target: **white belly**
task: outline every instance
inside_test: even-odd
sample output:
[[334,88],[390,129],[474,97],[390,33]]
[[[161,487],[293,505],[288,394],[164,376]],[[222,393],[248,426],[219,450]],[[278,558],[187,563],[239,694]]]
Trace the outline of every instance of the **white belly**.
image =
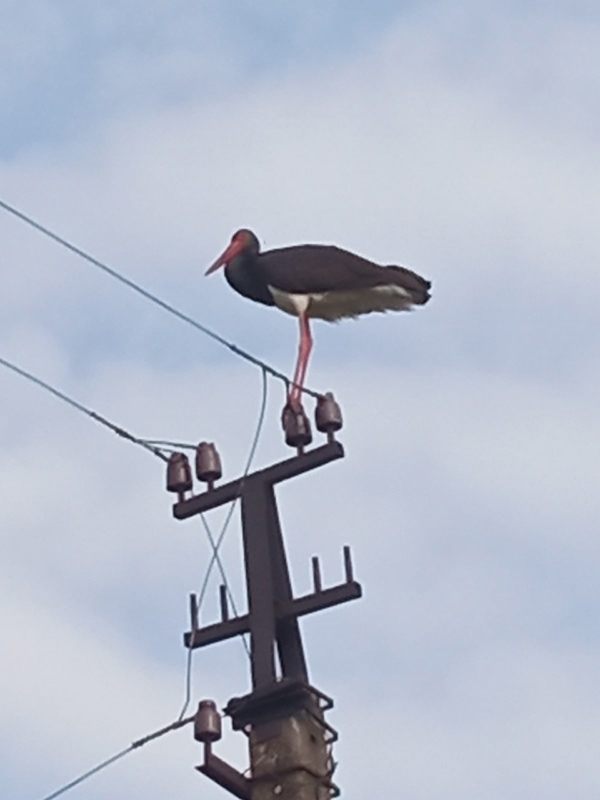
[[272,286],[268,287],[278,308],[295,316],[305,312],[311,318],[318,318],[330,321],[334,321],[344,318],[354,318],[360,315],[375,312],[410,310],[413,304],[407,291],[396,285],[383,285],[367,289],[354,291],[350,290],[308,294],[292,294],[281,291]]

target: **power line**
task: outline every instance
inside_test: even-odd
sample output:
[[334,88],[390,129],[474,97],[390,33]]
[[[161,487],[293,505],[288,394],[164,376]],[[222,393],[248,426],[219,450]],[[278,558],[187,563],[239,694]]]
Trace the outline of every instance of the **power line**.
[[[11,362],[0,358],[0,364],[54,395],[62,401],[96,421],[104,425],[121,437],[145,448],[163,460],[168,462],[168,458],[156,445],[160,440],[149,441],[135,437],[131,434],[39,378]],[[235,600],[230,590],[223,565],[218,551],[232,515],[234,502],[228,515],[218,540],[219,544],[216,544],[210,528],[204,517],[202,519],[213,553],[207,571],[206,583],[210,576],[213,566],[216,560],[233,609],[237,615]],[[263,369],[263,392],[259,417],[244,475],[246,475],[254,456],[264,421],[267,390],[266,374]],[[194,445],[184,445],[180,443],[168,442],[172,446],[196,449]]]
[[50,794],[44,797],[43,800],[53,800],[68,791],[122,758],[133,750],[133,746],[130,746],[91,769],[62,787]]
[[[0,357],[0,365],[8,369],[55,396],[66,404],[106,427],[124,439],[145,448],[164,461],[168,461],[167,456],[151,442],[137,438],[130,433],[32,373],[7,360]],[[45,796],[42,800],[53,800],[119,760],[132,751],[155,739],[192,721],[194,717],[184,717],[191,698],[191,658],[193,650],[189,649],[186,673],[186,696],[184,706],[177,720],[170,725],[135,741],[128,747],[104,761],[49,795]],[[228,582],[219,551],[233,514],[239,494],[231,505],[219,535],[216,541],[206,519],[201,518],[212,549],[211,556],[200,593],[198,607],[201,607],[208,585],[208,581],[215,563],[217,564],[235,614],[237,614],[236,604]],[[262,367],[262,395],[257,424],[240,486],[240,492],[249,471],[257,449],[265,418],[268,390],[267,369]],[[243,639],[246,651],[249,655],[247,643]],[[167,444],[182,446],[180,442]]]
[[86,415],[90,418],[106,427],[122,438],[144,448],[159,458],[164,461],[168,461],[168,457],[156,446],[134,436],[123,428],[114,424],[106,418],[77,401],[43,380],[6,359],[0,358],[0,365],[5,367],[50,393],[65,403]]
[[[9,204],[0,199],[0,207],[23,221],[161,308],[195,328],[262,370],[262,398],[256,430],[240,485],[240,493],[251,466],[257,448],[265,417],[267,397],[267,374],[282,380],[288,388],[292,383],[287,376],[221,336],[128,278],[39,223]],[[123,438],[145,448],[164,461],[169,459],[157,446],[162,445],[169,450],[174,447],[189,448],[194,446],[180,443],[141,440],[34,375],[6,360],[0,358],[0,364],[29,380],[96,421],[104,425]],[[184,718],[191,696],[191,658],[193,650],[189,648],[188,655],[186,681],[186,696],[184,706],[178,720],[170,726],[133,743],[129,747],[106,760],[44,799],[51,800],[61,795],[122,758],[134,749],[153,739],[190,722],[194,717]],[[239,494],[231,504],[219,536],[216,541],[206,519],[202,518],[212,551],[199,597],[198,607],[201,607],[213,567],[217,564],[233,609],[237,615],[235,603],[219,553],[238,499]],[[317,399],[322,395],[302,386],[304,393]],[[249,655],[247,642],[243,639],[246,651]]]
[[[162,460],[168,462],[168,458],[154,443],[163,443],[159,440],[149,441],[137,438],[130,433],[38,377],[13,363],[0,357],[1,365],[55,396],[63,402],[103,425],[124,439],[140,446],[151,452]],[[231,520],[239,495],[230,505],[230,507],[219,535],[216,540],[206,519],[202,515],[202,522],[208,537],[212,552],[199,595],[199,609],[201,606],[207,589],[210,576],[216,562],[234,612],[237,616],[236,605],[219,552]],[[266,410],[268,388],[266,368],[262,368],[262,395],[257,424],[240,485],[240,494],[254,458],[264,423]],[[186,691],[184,705],[177,721],[182,720],[190,702],[191,696],[191,664],[192,648],[188,652],[186,671]],[[127,753],[127,749],[93,770],[90,775],[114,762]],[[173,442],[164,443],[179,447],[194,447]],[[242,639],[247,654],[249,655],[248,646],[245,639]],[[85,779],[86,775],[72,784],[75,785]]]
[[[257,448],[264,423],[267,401],[267,383],[265,371],[263,369],[262,390],[261,404],[258,416],[257,424],[244,470],[240,482],[239,489],[237,495],[231,504],[227,516],[220,534],[215,544],[213,544],[213,555],[207,569],[207,577],[210,577],[210,573],[218,556],[218,552],[226,534],[228,526],[238,501],[242,493],[245,481],[249,473]],[[204,522],[205,527],[208,528],[203,514],[201,516]]]
[[[261,401],[256,428],[240,483],[238,494],[231,503],[219,535],[216,541],[204,514],[200,516],[212,549],[212,554],[198,596],[198,609],[201,608],[208,586],[209,579],[215,563],[217,564],[235,615],[237,615],[236,605],[225,574],[219,551],[226,534],[246,479],[249,473],[257,449],[265,419],[268,390],[266,369],[262,369],[262,392]],[[186,659],[185,697],[180,715],[180,719],[184,716],[191,700],[191,683],[193,652],[193,648],[189,647]],[[246,640],[243,636],[242,642],[249,658],[250,654]]]
[[196,444],[166,440],[143,439],[149,444],[155,445],[167,450],[172,451],[189,450],[194,451],[198,448]]
[[46,796],[41,800],[52,800],[64,794],[76,786],[82,783],[91,777],[119,760],[134,750],[143,746],[149,742],[161,737],[188,724],[194,720],[194,715],[184,719],[180,719],[158,730],[135,741],[128,747],[97,765],[52,793]]
[[[0,207],[67,249],[74,253],[156,305],[205,334],[240,357],[261,368],[274,377],[283,381],[288,388],[293,383],[287,376],[218,334],[188,315],[144,288],[140,285],[60,236],[8,203],[0,199]],[[321,394],[305,387],[300,387],[302,392],[316,399],[321,398]]]
[[[160,440],[149,441],[137,438],[127,431],[35,375],[10,361],[0,357],[0,365],[15,373],[48,392],[66,404],[106,427],[124,439],[144,448],[167,463],[169,458],[155,445],[164,443]],[[193,650],[189,648],[186,671],[186,695],[183,708],[176,722],[160,733],[135,742],[129,747],[108,759],[43,799],[52,800],[119,760],[130,752],[158,735],[186,724],[191,719],[185,720],[184,716],[191,700],[191,671]],[[236,604],[228,582],[219,551],[230,523],[239,495],[231,504],[218,538],[215,540],[209,525],[203,515],[202,521],[208,537],[212,552],[199,595],[199,609],[202,605],[213,566],[217,564],[235,614],[237,614]],[[265,419],[268,389],[267,374],[268,368],[261,365],[262,375],[262,395],[257,424],[240,485],[240,493],[253,461],[260,438]],[[194,446],[171,442],[164,442],[165,445],[186,448]],[[248,646],[244,638],[244,646],[249,656]]]

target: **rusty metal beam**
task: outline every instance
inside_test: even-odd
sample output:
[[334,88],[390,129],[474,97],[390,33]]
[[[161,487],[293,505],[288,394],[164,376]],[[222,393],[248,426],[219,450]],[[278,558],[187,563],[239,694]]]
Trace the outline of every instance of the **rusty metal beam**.
[[278,618],[283,619],[302,616],[349,601],[362,597],[362,587],[358,582],[353,581],[349,583],[344,583],[315,593],[311,593],[294,599],[290,603],[283,607],[280,614],[278,614]]
[[212,753],[210,745],[206,744],[205,750],[204,764],[196,767],[197,770],[211,779],[223,788],[228,791],[240,800],[250,800],[251,796],[251,782],[235,769],[217,756]]
[[[283,461],[254,473],[251,477],[269,484],[273,485],[299,475],[344,456],[344,451],[341,444],[334,441],[303,454]],[[218,487],[174,504],[173,509],[173,516],[178,519],[186,519],[220,506],[237,498],[247,482],[248,478],[244,479],[240,478]]]
[[[362,594],[362,588],[360,583],[353,581],[296,598],[281,606],[276,617],[278,623],[287,620],[310,614],[339,604],[360,598]],[[184,643],[186,647],[199,648],[250,632],[249,614],[245,614],[228,620],[199,628],[194,635],[194,642],[191,646],[192,633],[187,631],[184,635]]]

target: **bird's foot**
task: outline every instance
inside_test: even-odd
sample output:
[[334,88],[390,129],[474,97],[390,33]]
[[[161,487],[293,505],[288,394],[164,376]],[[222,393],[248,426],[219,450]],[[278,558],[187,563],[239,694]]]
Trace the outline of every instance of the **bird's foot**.
[[300,394],[289,393],[287,401],[287,406],[297,413],[303,412],[303,408]]
[[298,448],[299,452],[312,441],[312,435],[308,418],[305,413],[299,400],[289,397],[287,402],[283,409],[281,420],[286,442],[289,446]]

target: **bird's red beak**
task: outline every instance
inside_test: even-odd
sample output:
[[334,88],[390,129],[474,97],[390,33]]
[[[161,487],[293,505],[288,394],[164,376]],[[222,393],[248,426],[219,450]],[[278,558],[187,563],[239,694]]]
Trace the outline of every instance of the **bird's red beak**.
[[226,265],[237,255],[244,249],[244,243],[239,240],[233,240],[226,249],[212,265],[206,271],[205,276],[207,276],[215,271],[219,268]]

